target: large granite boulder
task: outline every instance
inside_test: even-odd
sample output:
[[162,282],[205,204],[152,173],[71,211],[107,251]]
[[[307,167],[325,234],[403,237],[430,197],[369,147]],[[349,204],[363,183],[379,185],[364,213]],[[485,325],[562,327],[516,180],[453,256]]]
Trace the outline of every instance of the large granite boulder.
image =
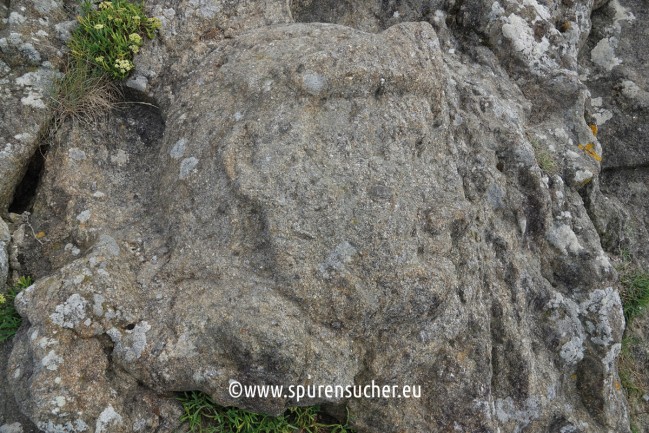
[[[590,208],[599,187],[601,142],[587,122],[589,94],[580,76],[578,53],[588,42],[593,2],[413,2],[340,2],[336,9],[310,2],[267,2],[265,10],[256,2],[157,2],[149,7],[163,20],[162,38],[143,51],[131,82],[132,99],[158,105],[129,104],[98,125],[65,124],[51,142],[29,220],[15,219],[8,260],[37,279],[15,302],[26,321],[16,337],[5,371],[18,407],[43,431],[95,432],[174,431],[181,413],[174,392],[200,389],[217,402],[275,414],[298,402],[292,397],[236,399],[227,390],[233,380],[252,385],[421,385],[420,399],[306,398],[300,404],[328,403],[333,411],[347,406],[357,432],[507,431],[550,432],[628,432],[629,420],[616,366],[624,324],[616,273],[602,247],[600,224]],[[591,142],[590,154],[578,146]]]

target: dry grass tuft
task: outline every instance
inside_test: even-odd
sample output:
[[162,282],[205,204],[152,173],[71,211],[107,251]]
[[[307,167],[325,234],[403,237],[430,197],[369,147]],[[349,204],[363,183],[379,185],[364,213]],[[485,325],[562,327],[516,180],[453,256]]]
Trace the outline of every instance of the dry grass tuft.
[[107,76],[98,72],[90,65],[82,61],[73,61],[67,65],[65,74],[55,85],[51,105],[54,113],[51,130],[56,131],[67,119],[84,123],[94,123],[115,107],[122,98],[121,92],[118,86]]

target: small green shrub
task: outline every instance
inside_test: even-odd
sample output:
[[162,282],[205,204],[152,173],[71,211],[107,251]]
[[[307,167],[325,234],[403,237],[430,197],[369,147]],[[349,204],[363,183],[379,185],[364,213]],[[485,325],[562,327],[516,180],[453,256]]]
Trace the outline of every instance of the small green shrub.
[[16,333],[22,322],[22,318],[16,311],[14,305],[14,300],[17,294],[23,289],[29,287],[32,283],[31,277],[20,277],[17,283],[7,291],[4,295],[0,294],[0,343],[10,339]]
[[191,432],[200,433],[294,433],[298,432],[305,433],[353,433],[349,426],[336,423],[326,423],[321,421],[323,417],[317,406],[289,408],[283,415],[276,417],[250,412],[242,409],[222,407],[214,403],[209,396],[200,392],[195,391],[183,393],[179,398],[184,411],[181,421],[187,423]]
[[143,37],[153,38],[156,32],[161,26],[160,21],[156,18],[147,17],[142,4],[131,3],[127,0],[102,1],[96,8],[89,0],[82,3],[82,15],[77,17],[79,25],[72,35],[69,44],[73,58],[82,63],[90,64],[103,71],[115,79],[125,79],[134,67],[132,62],[134,54],[138,53],[143,43]]

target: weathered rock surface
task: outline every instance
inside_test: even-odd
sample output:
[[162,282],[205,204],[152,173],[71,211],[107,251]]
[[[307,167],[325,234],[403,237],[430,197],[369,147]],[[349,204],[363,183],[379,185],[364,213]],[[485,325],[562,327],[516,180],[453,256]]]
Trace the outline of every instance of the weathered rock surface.
[[649,171],[649,153],[645,144],[647,127],[649,120],[649,79],[646,73],[649,56],[644,43],[649,33],[649,18],[646,5],[636,1],[613,1],[593,14],[593,30],[581,58],[585,82],[591,91],[589,113],[600,126],[599,137],[606,145],[602,176],[590,195],[592,204],[589,209],[607,248],[612,252],[627,251],[643,263],[644,267],[649,266],[649,246],[646,241],[649,237],[648,227],[649,216],[646,204],[649,197],[647,178]]
[[[4,373],[0,378],[0,433],[36,433],[41,431],[34,426],[26,415],[22,414],[14,397],[13,388],[9,386],[9,380]],[[6,366],[12,348],[10,344],[2,344],[0,348],[0,368]]]
[[[649,79],[646,72],[649,56],[645,42],[649,36],[649,17],[646,5],[636,0],[612,1],[592,15],[593,28],[580,59],[583,69],[583,78],[591,93],[589,112],[600,126],[599,139],[606,144],[604,155],[602,175],[588,192],[588,208],[606,249],[611,252],[632,258],[641,269],[649,269],[649,233],[647,229],[649,225],[649,153],[645,144],[647,127],[649,120]],[[630,347],[628,356],[634,361],[639,372],[646,372],[649,364],[649,344],[647,338],[649,327],[649,317],[636,318],[626,333]],[[633,379],[642,391],[629,400],[632,423],[638,432],[649,432],[649,394],[647,390],[648,378],[641,374]]]
[[63,36],[60,31],[60,23],[69,18],[63,7],[63,3],[55,0],[12,0],[7,10],[0,12],[0,96],[0,191],[0,202],[3,213],[11,205],[14,191],[24,174],[31,158],[40,144],[39,134],[51,115],[47,107],[53,81],[59,76],[62,59]]
[[4,220],[0,219],[0,286],[4,286],[7,280],[8,273],[9,269],[8,248],[9,241],[11,240],[11,233],[7,225]]
[[[610,139],[598,108],[626,113],[629,108],[609,94],[622,64],[628,66],[619,77],[639,102],[647,88],[640,65],[627,57],[609,69],[595,36],[610,24],[609,44],[635,44],[625,33],[641,3],[503,1],[449,2],[413,0],[402,2],[263,2],[156,2],[148,7],[163,20],[162,37],[143,50],[130,83],[136,97],[156,102],[161,110],[135,104],[114,113],[101,125],[64,125],[51,145],[28,223],[15,222],[9,261],[37,279],[15,302],[25,320],[4,370],[19,408],[42,431],[174,431],[180,414],[173,392],[191,390],[207,391],[217,402],[277,414],[296,402],[289,399],[234,399],[227,392],[231,379],[247,384],[357,384],[422,385],[421,399],[314,399],[300,402],[346,405],[358,432],[504,431],[511,432],[629,432],[628,410],[615,365],[624,325],[616,274],[604,249],[613,254],[632,209],[647,213],[640,180],[633,195],[617,195],[615,172],[627,172],[636,132],[625,134],[626,119],[617,124],[619,156],[606,163]],[[648,220],[637,217],[630,243],[637,245]],[[19,177],[8,178],[2,204],[6,209]],[[577,146],[588,143],[610,169],[602,175],[599,160]],[[586,121],[589,115],[602,126],[596,137]],[[29,235],[32,229],[46,233],[40,241]]]

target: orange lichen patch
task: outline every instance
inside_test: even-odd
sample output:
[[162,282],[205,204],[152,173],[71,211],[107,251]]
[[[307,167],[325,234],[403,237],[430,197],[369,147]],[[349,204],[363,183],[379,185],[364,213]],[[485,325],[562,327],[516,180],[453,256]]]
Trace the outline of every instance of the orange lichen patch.
[[614,386],[617,391],[619,391],[621,388],[621,384],[620,382],[616,380],[614,383]]
[[598,130],[598,126],[596,124],[592,123],[588,125],[589,126],[594,136],[597,136]]
[[37,233],[36,232],[35,237],[38,239],[40,239],[46,236],[46,233],[42,231],[41,231]]
[[599,162],[603,161],[602,160],[602,158],[594,149],[594,144],[592,143],[585,144],[587,145],[579,144],[578,147],[581,151],[582,150],[588,154],[594,159]]

